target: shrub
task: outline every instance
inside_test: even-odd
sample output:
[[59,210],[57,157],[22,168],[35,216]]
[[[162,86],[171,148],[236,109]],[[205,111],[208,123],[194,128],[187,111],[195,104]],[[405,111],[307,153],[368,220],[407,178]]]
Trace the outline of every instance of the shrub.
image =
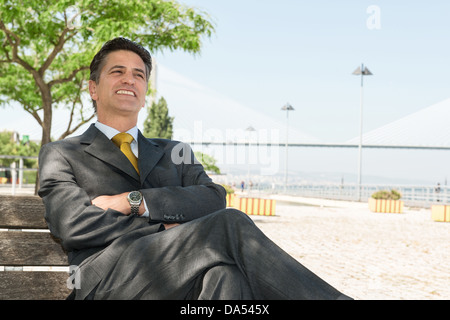
[[224,187],[228,195],[229,194],[233,194],[235,192],[233,188],[231,186],[224,184],[222,184],[222,187]]
[[395,190],[388,191],[386,190],[381,190],[374,193],[373,193],[371,197],[375,199],[392,200],[399,200],[401,197],[401,193]]

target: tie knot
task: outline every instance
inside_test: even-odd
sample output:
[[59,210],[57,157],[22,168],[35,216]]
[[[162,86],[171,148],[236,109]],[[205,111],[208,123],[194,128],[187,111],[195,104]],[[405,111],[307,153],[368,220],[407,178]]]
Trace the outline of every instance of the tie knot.
[[124,143],[125,143],[132,144],[130,143],[134,140],[133,136],[128,133],[119,133],[112,138],[112,141],[119,147]]

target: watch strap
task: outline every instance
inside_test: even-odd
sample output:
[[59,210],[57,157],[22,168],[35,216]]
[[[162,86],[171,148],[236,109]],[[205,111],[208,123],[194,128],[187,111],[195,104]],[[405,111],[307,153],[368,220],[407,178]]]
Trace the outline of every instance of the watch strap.
[[139,213],[139,208],[140,206],[136,204],[131,204],[131,214],[134,215],[138,215]]

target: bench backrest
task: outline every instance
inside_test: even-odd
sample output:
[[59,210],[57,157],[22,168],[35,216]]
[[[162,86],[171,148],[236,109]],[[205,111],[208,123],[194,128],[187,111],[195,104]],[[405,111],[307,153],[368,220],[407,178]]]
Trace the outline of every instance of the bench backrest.
[[69,271],[67,257],[60,244],[50,233],[44,218],[44,207],[41,199],[36,196],[10,196],[0,195],[0,300],[19,299],[65,299],[71,292],[66,283]]

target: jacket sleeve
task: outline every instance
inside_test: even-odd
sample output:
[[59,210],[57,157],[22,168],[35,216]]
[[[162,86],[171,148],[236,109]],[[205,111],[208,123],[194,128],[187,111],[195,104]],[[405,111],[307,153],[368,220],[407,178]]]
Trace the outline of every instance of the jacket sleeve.
[[[175,181],[163,183],[158,187],[141,190],[146,202],[150,217],[150,221],[156,222],[175,223],[184,223],[204,216],[226,207],[226,190],[221,186],[214,183],[204,170],[203,166],[197,161],[190,147],[185,144],[187,155],[182,162],[174,165],[178,174],[178,179]],[[165,154],[172,154],[168,152]]]
[[97,247],[104,247],[120,236],[143,226],[149,226],[144,219],[137,219],[131,216],[127,216],[117,211],[109,209],[105,211],[91,203],[91,199],[85,191],[77,185],[77,180],[74,174],[69,160],[65,158],[63,151],[58,148],[58,143],[51,143],[42,147],[39,156],[39,172],[40,188],[38,194],[43,200],[46,209],[45,218],[52,234],[61,240],[64,248],[68,251]]

